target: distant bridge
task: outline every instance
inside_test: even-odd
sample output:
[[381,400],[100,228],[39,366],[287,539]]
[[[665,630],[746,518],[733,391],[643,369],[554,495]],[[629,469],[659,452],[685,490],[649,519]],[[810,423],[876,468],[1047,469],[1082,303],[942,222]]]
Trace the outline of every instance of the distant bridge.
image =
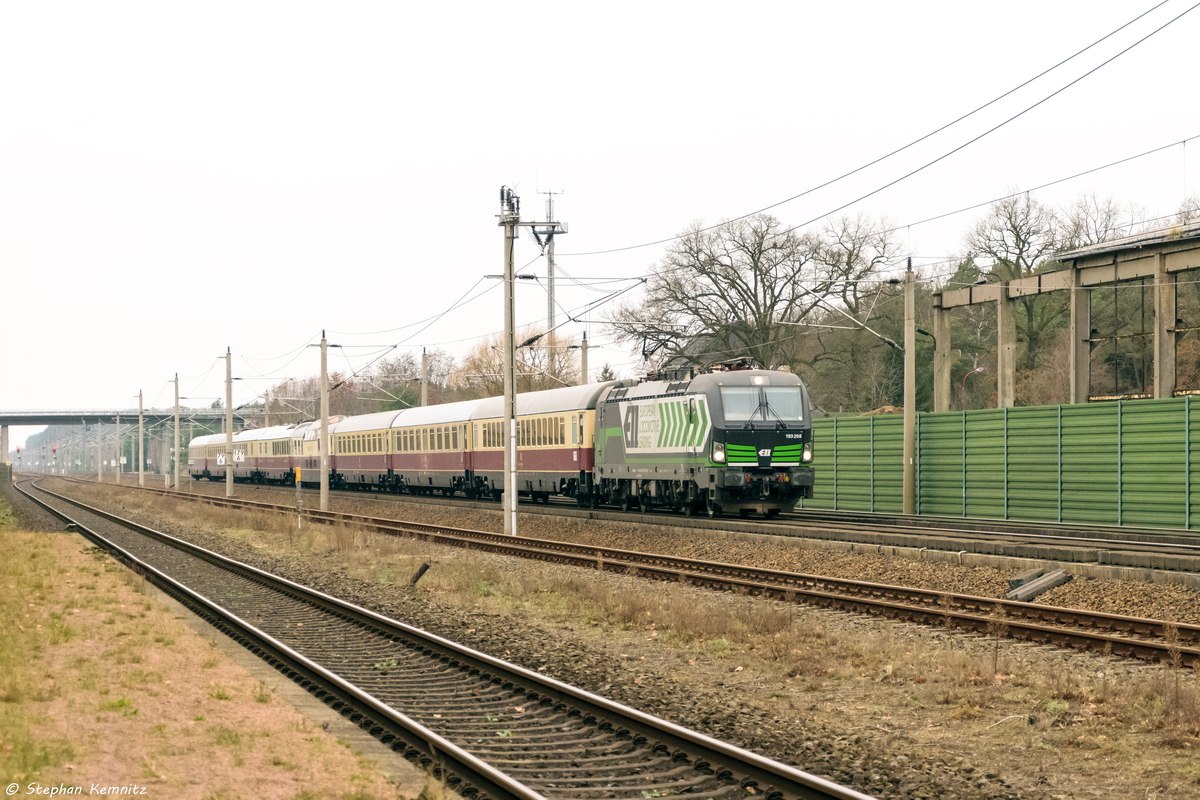
[[[22,426],[103,424],[115,424],[118,417],[126,422],[139,416],[138,409],[122,410],[0,410],[0,426]],[[225,410],[208,408],[200,409],[180,408],[180,421],[224,421]],[[174,420],[174,408],[166,409],[146,409],[141,413],[148,424]],[[235,410],[233,416],[236,424],[244,424],[246,420],[261,416],[258,412],[246,413]]]

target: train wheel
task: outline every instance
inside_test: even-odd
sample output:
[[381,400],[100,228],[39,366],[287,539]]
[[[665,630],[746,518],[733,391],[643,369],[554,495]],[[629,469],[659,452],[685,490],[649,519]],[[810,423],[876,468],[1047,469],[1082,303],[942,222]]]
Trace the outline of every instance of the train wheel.
[[708,517],[713,518],[719,518],[722,514],[722,510],[720,505],[710,498],[706,502],[706,509]]
[[697,512],[696,504],[693,501],[685,500],[681,510],[686,517],[694,517]]
[[768,509],[765,513],[765,518],[770,519],[778,517],[780,513],[780,509]]
[[739,514],[742,519],[749,518],[752,512],[752,509],[746,509],[742,508],[744,509],[739,509]]

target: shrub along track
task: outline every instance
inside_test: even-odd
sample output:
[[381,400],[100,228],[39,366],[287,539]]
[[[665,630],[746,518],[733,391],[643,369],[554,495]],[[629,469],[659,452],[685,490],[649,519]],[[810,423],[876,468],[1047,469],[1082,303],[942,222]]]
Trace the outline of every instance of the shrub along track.
[[[465,781],[469,791],[495,798],[747,797],[796,798],[866,798],[861,794],[448,641],[42,489],[59,502],[46,502],[122,559],[191,606],[200,605],[216,623],[336,709],[410,757]],[[83,510],[60,511],[63,502]]]
[[[418,537],[439,544],[471,548],[499,554],[609,571],[723,591],[737,591],[759,596],[993,635],[999,630],[1016,639],[1106,653],[1131,658],[1200,667],[1200,627],[1145,618],[1003,600],[953,593],[810,575],[540,539],[515,538],[499,534],[305,508],[301,512],[307,520],[329,524],[348,524],[387,534]],[[295,507],[219,497],[170,492],[157,489],[139,490],[221,506],[296,515]]]

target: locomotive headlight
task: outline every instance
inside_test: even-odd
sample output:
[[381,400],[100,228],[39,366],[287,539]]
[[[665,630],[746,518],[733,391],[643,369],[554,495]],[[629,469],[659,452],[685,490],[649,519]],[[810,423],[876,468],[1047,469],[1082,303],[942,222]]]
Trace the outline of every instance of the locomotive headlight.
[[805,443],[802,453],[802,461],[806,463],[811,463],[813,459],[812,443]]
[[712,449],[712,460],[716,462],[725,462],[726,458],[725,447],[724,443],[714,441]]

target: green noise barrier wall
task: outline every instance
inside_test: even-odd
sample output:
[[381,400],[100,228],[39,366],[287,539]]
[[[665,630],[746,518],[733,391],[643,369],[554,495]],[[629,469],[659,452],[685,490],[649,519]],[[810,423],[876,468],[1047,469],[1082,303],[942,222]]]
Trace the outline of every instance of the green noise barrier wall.
[[[1200,478],[1193,479],[1192,463],[1200,463],[1200,402],[1188,397],[1165,400],[1148,400],[923,414],[917,416],[917,512],[922,514],[1040,521],[1182,528],[1200,527],[1200,514],[1193,514],[1193,500],[1200,500]],[[814,421],[816,497],[803,503],[807,508],[900,513],[902,509],[902,416],[823,418]]]

